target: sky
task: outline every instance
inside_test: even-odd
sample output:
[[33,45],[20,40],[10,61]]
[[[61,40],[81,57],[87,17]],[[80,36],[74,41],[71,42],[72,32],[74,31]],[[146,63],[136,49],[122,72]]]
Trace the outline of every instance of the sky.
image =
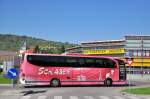
[[84,41],[111,40],[115,40],[122,39],[126,35],[150,35],[150,0],[0,0],[0,34],[9,34],[24,35],[29,36],[55,41],[68,42],[78,44]]

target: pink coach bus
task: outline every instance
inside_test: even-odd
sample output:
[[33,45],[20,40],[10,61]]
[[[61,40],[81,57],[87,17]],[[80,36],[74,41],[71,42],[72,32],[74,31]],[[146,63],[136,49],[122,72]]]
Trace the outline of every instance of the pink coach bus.
[[114,84],[126,84],[126,70],[124,61],[117,58],[101,56],[84,55],[80,54],[76,55],[77,54],[68,54],[64,55],[56,54],[37,54],[29,53],[24,55],[24,58],[20,68],[20,80],[21,84],[28,85],[51,85],[49,86],[55,87],[63,85],[86,85],[103,84],[107,86],[110,86]]

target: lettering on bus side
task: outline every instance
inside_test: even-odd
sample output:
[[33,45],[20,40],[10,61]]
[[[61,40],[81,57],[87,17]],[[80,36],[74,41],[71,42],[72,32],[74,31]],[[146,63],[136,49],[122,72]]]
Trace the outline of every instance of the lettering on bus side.
[[63,75],[70,74],[70,71],[68,70],[58,69],[50,70],[43,67],[39,68],[39,70],[38,74],[40,75],[44,74],[45,75]]

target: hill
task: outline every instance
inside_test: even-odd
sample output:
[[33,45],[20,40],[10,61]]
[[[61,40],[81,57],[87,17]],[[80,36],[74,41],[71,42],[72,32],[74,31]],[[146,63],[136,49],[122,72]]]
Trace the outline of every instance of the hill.
[[51,50],[51,53],[58,53],[59,49],[63,46],[64,48],[68,48],[73,47],[78,45],[74,44],[71,44],[67,42],[64,43],[60,42],[50,41],[37,38],[33,37],[25,36],[21,36],[9,34],[0,34],[0,50],[11,51],[19,51],[23,45],[24,43],[25,42],[26,42],[27,48],[35,48],[35,46],[38,46],[40,49],[45,50]]

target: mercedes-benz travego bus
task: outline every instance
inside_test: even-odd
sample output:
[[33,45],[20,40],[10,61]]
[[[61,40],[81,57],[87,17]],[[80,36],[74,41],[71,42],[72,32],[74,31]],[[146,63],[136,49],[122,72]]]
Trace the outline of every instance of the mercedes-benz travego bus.
[[125,65],[124,61],[117,58],[101,56],[96,56],[77,54],[68,54],[64,55],[58,54],[37,54],[29,53],[24,55],[23,61],[20,68],[20,82],[26,86],[27,85],[49,85],[53,87],[55,87],[63,85],[86,85],[103,84],[107,86],[110,86],[114,84],[126,84],[126,72]]

